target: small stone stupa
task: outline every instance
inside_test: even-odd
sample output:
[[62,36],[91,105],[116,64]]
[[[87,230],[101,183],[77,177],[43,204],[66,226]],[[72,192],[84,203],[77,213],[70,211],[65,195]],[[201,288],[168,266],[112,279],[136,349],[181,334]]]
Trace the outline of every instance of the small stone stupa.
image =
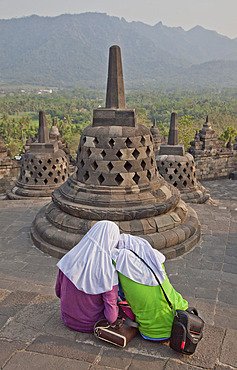
[[172,113],[168,140],[168,144],[162,144],[159,152],[156,158],[157,165],[159,172],[164,178],[168,182],[175,186],[180,190],[182,199],[186,202],[199,203],[205,203],[210,197],[210,195],[204,187],[197,181],[196,174],[195,164],[193,156],[189,153],[185,153],[184,145],[178,143],[178,122],[177,113]]
[[93,113],[93,123],[84,130],[81,136],[78,152],[75,172],[62,186],[53,192],[52,201],[40,210],[32,224],[31,235],[36,246],[53,256],[60,257],[78,243],[93,224],[100,220],[110,220],[116,222],[122,232],[137,235],[148,240],[154,248],[161,250],[168,258],[172,258],[185,252],[197,243],[200,237],[200,227],[196,213],[181,200],[179,190],[167,183],[159,174],[156,166],[152,135],[146,126],[138,124],[137,110],[126,107],[120,47],[116,46],[111,46],[110,51],[106,103],[106,108],[95,109]]
[[160,146],[163,142],[164,144],[164,139],[159,130],[156,123],[156,120],[154,119],[153,125],[150,129],[150,131],[153,137],[153,143],[154,151],[155,153],[159,152]]
[[64,152],[58,148],[58,143],[56,140],[50,143],[47,123],[45,113],[44,111],[39,111],[39,141],[30,144],[30,149],[23,156],[21,160],[21,167],[20,176],[14,185],[6,191],[8,199],[25,199],[28,197],[51,197],[52,191],[62,184],[68,177],[68,159]]

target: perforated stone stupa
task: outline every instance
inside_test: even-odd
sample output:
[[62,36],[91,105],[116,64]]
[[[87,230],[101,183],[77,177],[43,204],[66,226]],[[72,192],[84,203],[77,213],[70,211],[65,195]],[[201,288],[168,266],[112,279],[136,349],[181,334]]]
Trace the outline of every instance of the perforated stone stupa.
[[196,244],[200,236],[200,228],[196,213],[181,200],[179,191],[160,176],[157,169],[153,147],[153,139],[148,128],[143,125],[138,124],[137,110],[126,106],[120,48],[114,45],[110,50],[109,66],[107,86],[106,108],[95,109],[93,113],[93,122],[82,133],[78,149],[76,169],[73,175],[59,188],[53,192],[52,201],[40,210],[33,223],[31,233],[34,243],[42,250],[52,255],[59,257],[72,248],[96,222],[103,219],[112,220],[118,224],[122,232],[140,236],[148,240],[154,248],[162,250],[169,258],[174,257],[183,253]]
[[162,144],[159,152],[156,158],[157,165],[159,172],[164,178],[168,182],[180,190],[182,199],[186,202],[199,203],[203,203],[209,199],[210,195],[204,187],[197,181],[196,174],[195,164],[193,156],[190,154],[185,152],[184,145],[178,143],[178,122],[177,113],[172,113],[168,140],[168,144]]
[[39,116],[39,142],[37,142],[30,144],[30,149],[23,156],[21,160],[21,167],[20,176],[14,185],[6,191],[8,199],[24,199],[27,197],[50,197],[53,191],[65,181],[68,177],[68,160],[63,150],[58,149],[58,142],[56,141],[50,142],[49,137],[48,128],[44,111],[40,111]]

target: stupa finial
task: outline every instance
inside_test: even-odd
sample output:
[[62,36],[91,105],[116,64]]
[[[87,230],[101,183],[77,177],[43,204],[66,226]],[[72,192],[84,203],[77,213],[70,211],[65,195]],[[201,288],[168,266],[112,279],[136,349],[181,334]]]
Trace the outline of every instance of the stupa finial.
[[49,137],[48,127],[46,119],[46,116],[44,111],[40,111],[39,114],[39,143],[48,143],[50,142]]
[[123,75],[121,55],[121,50],[119,46],[115,45],[110,47],[109,52],[109,65],[108,72],[107,87],[106,104],[106,108],[126,109],[126,99],[125,95]]
[[178,145],[178,122],[177,113],[175,112],[174,111],[171,115],[170,127],[169,132],[168,141],[168,145]]

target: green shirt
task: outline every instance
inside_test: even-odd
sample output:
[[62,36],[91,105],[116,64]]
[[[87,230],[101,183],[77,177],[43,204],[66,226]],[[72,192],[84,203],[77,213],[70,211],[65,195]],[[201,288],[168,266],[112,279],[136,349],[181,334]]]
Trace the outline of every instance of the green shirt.
[[[170,337],[174,317],[168,304],[160,287],[161,286],[150,286],[139,284],[128,278],[120,273],[118,273],[120,282],[125,295],[126,299],[130,306],[136,317],[136,320],[139,324],[139,331],[144,335],[151,338],[163,338]],[[188,302],[182,298],[182,297],[172,286],[167,276],[166,277],[165,281],[161,284],[167,296],[175,309],[187,310],[188,306]]]

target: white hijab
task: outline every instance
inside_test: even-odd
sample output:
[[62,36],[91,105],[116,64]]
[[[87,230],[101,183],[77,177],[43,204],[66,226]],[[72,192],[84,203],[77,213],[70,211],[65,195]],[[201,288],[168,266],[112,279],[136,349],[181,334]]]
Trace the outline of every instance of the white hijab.
[[144,259],[146,263],[150,266],[155,273],[159,280],[161,284],[165,281],[165,273],[163,269],[161,264],[165,261],[165,256],[158,251],[152,248],[148,241],[139,237],[126,234],[121,234],[120,239],[119,248],[113,250],[112,257],[116,264],[116,270],[125,276],[134,281],[141,284],[151,286],[157,286],[158,284],[153,274],[143,261],[138,258],[131,250],[137,253],[140,257]]
[[92,227],[78,244],[72,249],[58,262],[57,266],[70,280],[78,289],[88,294],[100,294],[113,289],[113,286],[118,284],[118,277],[117,272],[112,262],[111,252],[117,246],[120,239],[120,234],[118,226],[114,223],[110,221],[99,221]]

